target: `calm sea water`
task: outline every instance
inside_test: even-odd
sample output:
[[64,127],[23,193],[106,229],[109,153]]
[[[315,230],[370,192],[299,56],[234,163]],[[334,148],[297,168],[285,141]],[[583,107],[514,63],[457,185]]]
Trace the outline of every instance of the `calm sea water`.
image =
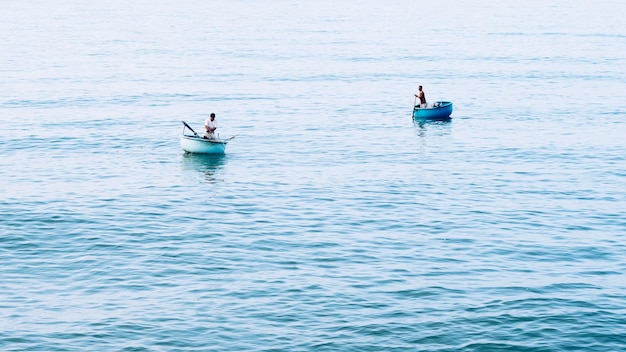
[[[420,1],[199,1],[4,1],[0,8],[0,351],[624,351],[626,346],[626,30],[623,1]],[[178,143],[183,119],[199,130],[210,112],[216,112],[221,137],[235,136],[223,158],[184,155]],[[456,105],[450,122],[415,122],[411,116],[417,84],[423,84],[428,100],[449,99]]]

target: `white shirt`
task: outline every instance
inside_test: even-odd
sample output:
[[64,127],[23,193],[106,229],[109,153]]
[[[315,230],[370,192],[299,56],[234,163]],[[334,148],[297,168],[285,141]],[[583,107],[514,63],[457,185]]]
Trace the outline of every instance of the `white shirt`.
[[[210,128],[217,128],[217,123],[214,119],[212,122],[210,118],[207,118],[205,121],[205,126],[208,126]],[[211,134],[208,131],[204,134],[206,135]]]

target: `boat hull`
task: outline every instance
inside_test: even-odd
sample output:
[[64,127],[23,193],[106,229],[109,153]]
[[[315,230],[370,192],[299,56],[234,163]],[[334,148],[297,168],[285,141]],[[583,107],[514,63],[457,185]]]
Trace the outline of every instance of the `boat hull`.
[[414,107],[413,116],[416,119],[449,119],[453,111],[453,106],[452,102],[443,101],[439,101],[434,104],[434,107],[420,108],[417,106]]
[[206,139],[201,137],[188,135],[182,135],[180,139],[180,144],[182,148],[185,152],[199,154],[225,154],[225,152],[227,141],[210,139]]

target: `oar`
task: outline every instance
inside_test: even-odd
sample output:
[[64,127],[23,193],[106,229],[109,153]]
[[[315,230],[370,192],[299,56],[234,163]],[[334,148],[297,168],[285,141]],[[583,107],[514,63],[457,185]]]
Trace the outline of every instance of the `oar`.
[[224,140],[225,141],[227,141],[233,139],[239,135],[235,135],[233,136],[232,136]]
[[184,121],[181,122],[185,125],[184,126],[191,130],[194,134],[196,136],[198,136],[198,134]]

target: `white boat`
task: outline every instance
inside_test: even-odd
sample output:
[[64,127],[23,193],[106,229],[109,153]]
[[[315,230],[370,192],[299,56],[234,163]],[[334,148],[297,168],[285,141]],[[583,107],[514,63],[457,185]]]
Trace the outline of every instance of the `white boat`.
[[191,153],[202,154],[225,154],[225,151],[227,142],[220,139],[207,139],[199,136],[191,135],[182,135],[180,139],[180,143],[182,148],[185,152]]
[[[182,121],[183,125],[183,133],[180,138],[180,144],[184,152],[200,154],[225,154],[226,145],[230,139],[235,138],[233,137],[226,140],[222,140],[217,136],[213,138],[205,138],[197,134],[186,122]],[[185,134],[185,128],[187,128],[194,133],[192,134]]]

